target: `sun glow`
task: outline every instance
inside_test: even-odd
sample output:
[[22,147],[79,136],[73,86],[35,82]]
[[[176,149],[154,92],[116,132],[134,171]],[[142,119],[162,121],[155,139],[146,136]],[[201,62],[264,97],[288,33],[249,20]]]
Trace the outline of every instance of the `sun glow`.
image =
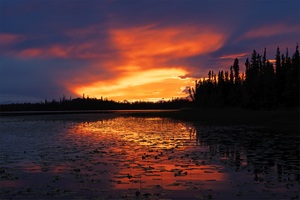
[[159,99],[163,98],[167,100],[173,97],[184,97],[188,94],[183,93],[181,89],[184,86],[193,82],[188,79],[180,79],[179,76],[184,74],[187,72],[182,69],[153,69],[151,70],[132,72],[125,77],[121,78],[121,77],[113,83],[103,81],[95,82],[90,85],[86,86],[81,86],[74,88],[74,92],[79,95],[84,94],[98,98],[104,96],[119,101],[127,100],[131,101],[138,100],[146,100],[153,101],[153,99]]

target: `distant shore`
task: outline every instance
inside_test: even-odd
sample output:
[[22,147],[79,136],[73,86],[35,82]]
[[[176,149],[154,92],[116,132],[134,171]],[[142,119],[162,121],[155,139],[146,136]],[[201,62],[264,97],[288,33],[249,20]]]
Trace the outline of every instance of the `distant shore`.
[[43,111],[0,111],[0,116],[20,116],[39,115],[57,115],[76,114],[113,114],[111,113],[118,114],[127,114],[136,113],[143,114],[156,112],[159,113],[169,112],[180,111],[177,109],[137,109],[135,110],[71,110],[51,111],[47,111],[49,110]]
[[176,112],[164,112],[142,113],[130,113],[131,116],[150,117],[167,117],[180,120],[192,121],[196,121],[201,122],[208,125],[246,125],[263,126],[269,129],[274,130],[292,132],[299,133],[299,108],[289,110],[285,109],[271,110],[247,110],[239,108],[188,108],[184,109],[181,109]]
[[74,114],[95,114],[99,113],[100,114],[105,114],[112,113],[112,111],[108,110],[73,110],[75,111],[69,110],[71,111],[4,111],[0,112],[0,116],[20,116],[37,115],[57,115]]

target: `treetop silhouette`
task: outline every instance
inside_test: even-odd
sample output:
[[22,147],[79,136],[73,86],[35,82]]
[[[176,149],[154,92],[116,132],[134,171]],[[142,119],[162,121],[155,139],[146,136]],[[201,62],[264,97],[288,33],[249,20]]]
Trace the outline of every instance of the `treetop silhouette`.
[[208,79],[202,79],[195,82],[195,88],[191,88],[189,91],[191,98],[198,106],[209,107],[236,106],[254,109],[259,109],[264,108],[268,109],[280,106],[289,107],[295,107],[299,106],[299,47],[297,42],[295,53],[291,59],[287,49],[285,55],[280,53],[279,46],[277,49],[275,59],[275,70],[273,64],[266,57],[267,51],[265,47],[263,55],[261,55],[255,50],[253,50],[250,61],[247,57],[245,64],[245,72],[240,74],[239,59],[235,59],[229,71],[219,71],[217,79],[213,71],[210,70],[208,74]]

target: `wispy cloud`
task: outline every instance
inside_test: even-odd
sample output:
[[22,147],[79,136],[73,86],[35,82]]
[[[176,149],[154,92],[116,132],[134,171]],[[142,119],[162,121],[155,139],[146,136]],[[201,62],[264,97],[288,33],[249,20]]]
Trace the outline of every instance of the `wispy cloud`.
[[5,46],[12,45],[24,40],[26,38],[22,35],[18,34],[4,33],[0,33],[0,44],[1,46]]
[[243,53],[229,54],[223,55],[218,58],[223,59],[232,59],[232,60],[236,58],[240,58],[243,57],[248,56],[249,53],[247,52]]
[[147,26],[118,29],[114,29],[109,32],[112,37],[112,41],[116,48],[120,50],[123,57],[134,60],[137,62],[143,62],[143,59],[151,58],[155,58],[155,60],[162,60],[187,57],[214,51],[221,47],[224,41],[225,37],[221,31],[212,30],[208,27],[202,28],[194,26],[183,26],[173,27],[159,28],[154,25],[149,25]]
[[278,36],[286,34],[299,34],[300,32],[300,26],[297,24],[289,25],[291,24],[281,23],[277,23],[275,24],[267,24],[257,28],[254,28],[250,30],[237,39],[236,41],[247,39],[264,38],[272,36]]

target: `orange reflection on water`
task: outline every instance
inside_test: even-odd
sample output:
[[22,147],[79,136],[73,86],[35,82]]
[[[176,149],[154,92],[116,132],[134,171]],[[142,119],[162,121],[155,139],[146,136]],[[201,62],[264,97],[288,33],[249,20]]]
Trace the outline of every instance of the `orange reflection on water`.
[[[189,188],[206,187],[211,183],[224,180],[223,167],[209,163],[209,148],[198,144],[192,126],[187,123],[180,122],[159,118],[125,118],[121,117],[116,119],[77,124],[70,130],[69,137],[78,145],[84,145],[92,153],[86,162],[100,163],[104,164],[108,174],[106,182],[110,184],[116,189],[132,189],[136,190],[151,189],[184,190]],[[103,176],[99,175],[96,178],[103,180]],[[205,187],[203,183],[206,183]]]

